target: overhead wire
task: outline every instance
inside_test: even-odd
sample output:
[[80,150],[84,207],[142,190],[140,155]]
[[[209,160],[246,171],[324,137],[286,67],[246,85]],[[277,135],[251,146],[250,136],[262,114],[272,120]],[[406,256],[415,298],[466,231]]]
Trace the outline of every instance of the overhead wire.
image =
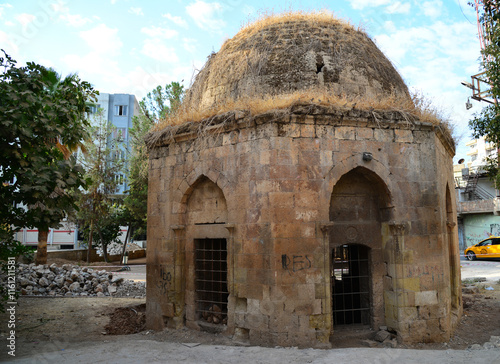
[[474,24],[469,20],[465,14],[461,5],[460,0],[457,0],[457,2],[462,13],[464,17],[471,25],[476,25]]

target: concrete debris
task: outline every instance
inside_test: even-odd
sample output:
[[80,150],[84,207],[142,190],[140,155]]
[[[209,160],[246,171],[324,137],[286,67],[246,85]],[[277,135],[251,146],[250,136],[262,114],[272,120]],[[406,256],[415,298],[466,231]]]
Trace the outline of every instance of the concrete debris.
[[[145,297],[146,291],[146,282],[136,282],[119,277],[114,277],[113,273],[105,270],[95,270],[89,267],[83,267],[65,264],[61,268],[54,264],[50,265],[20,264],[16,273],[16,290],[23,295],[53,296],[57,297],[68,296],[91,296],[104,297],[108,296],[119,297],[130,297],[141,298]],[[0,284],[6,285],[6,276],[0,275]]]
[[383,330],[381,330],[377,332],[374,337],[374,340],[379,342],[383,342],[387,339],[390,339],[391,334],[387,331]]
[[490,341],[485,343],[481,346],[480,344],[474,344],[470,346],[469,346],[467,350],[471,351],[472,350],[483,350],[500,349],[500,336],[490,336]]
[[[123,250],[123,244],[121,243],[112,243],[107,246],[107,251],[108,255],[121,255]],[[143,248],[136,244],[132,243],[128,243],[126,249],[127,253],[129,251],[141,250]],[[100,256],[104,256],[102,248],[98,248],[96,253]]]

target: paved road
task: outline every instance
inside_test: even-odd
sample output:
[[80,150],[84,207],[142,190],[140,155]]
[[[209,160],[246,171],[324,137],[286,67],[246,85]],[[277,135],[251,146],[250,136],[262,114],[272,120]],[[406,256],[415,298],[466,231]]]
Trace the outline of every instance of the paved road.
[[95,343],[83,342],[77,346],[73,344],[71,348],[58,348],[56,343],[46,350],[28,358],[19,358],[12,362],[19,363],[114,363],[125,364],[148,363],[209,363],[232,364],[277,363],[281,364],[330,363],[347,363],[372,364],[380,363],[431,364],[435,363],[442,364],[500,363],[500,349],[470,351],[464,350],[419,350],[397,349],[360,348],[323,350],[311,349],[247,347],[240,347],[185,344],[142,340],[135,335],[135,338],[125,337],[118,341]]
[[464,258],[462,258],[460,262],[461,266],[461,276],[462,280],[469,278],[482,277],[486,278],[487,281],[492,282],[498,282],[500,279],[500,260],[492,260],[494,259],[469,261]]
[[[500,281],[500,260],[483,260],[469,261],[462,257],[460,262],[461,268],[462,279],[478,277],[484,277],[489,281]],[[130,271],[114,272],[115,275],[119,275],[126,279],[130,279],[136,281],[146,281],[146,258],[134,260],[129,262]]]

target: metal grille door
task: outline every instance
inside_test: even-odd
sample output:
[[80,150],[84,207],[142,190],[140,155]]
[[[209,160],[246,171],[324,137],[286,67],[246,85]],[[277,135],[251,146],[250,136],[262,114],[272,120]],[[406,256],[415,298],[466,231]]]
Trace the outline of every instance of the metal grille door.
[[369,248],[361,245],[344,245],[332,249],[332,265],[331,272],[332,296],[332,309],[334,325],[370,324],[369,265],[368,256]]
[[215,324],[227,324],[227,305],[228,301],[227,274],[227,244],[225,239],[195,239],[195,246],[196,251],[195,256],[196,292],[196,310],[198,319]]

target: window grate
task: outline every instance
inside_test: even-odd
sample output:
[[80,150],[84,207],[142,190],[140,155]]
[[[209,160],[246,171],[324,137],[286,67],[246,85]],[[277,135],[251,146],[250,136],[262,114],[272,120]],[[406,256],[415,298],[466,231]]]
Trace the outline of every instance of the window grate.
[[331,282],[332,286],[332,310],[334,325],[370,324],[369,262],[368,257],[369,248],[361,245],[344,245],[334,248],[332,251]]
[[195,239],[195,265],[196,287],[196,311],[198,319],[215,324],[227,324],[227,308],[229,295],[227,285],[227,244],[225,239]]

